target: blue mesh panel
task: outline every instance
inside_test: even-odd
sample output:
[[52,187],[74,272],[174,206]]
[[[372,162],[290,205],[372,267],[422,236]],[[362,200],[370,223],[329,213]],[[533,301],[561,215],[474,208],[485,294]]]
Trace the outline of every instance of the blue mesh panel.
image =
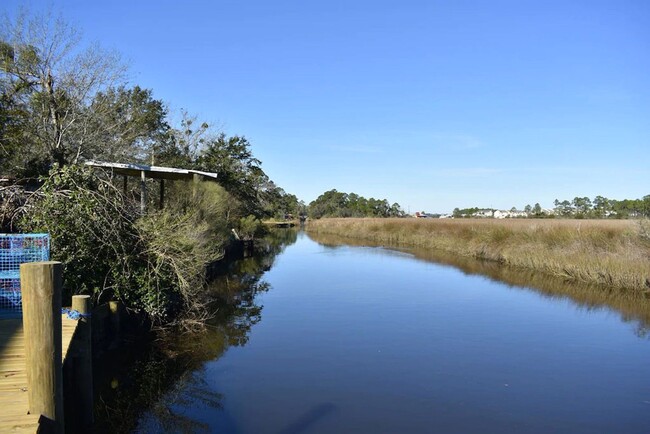
[[0,314],[4,315],[14,313],[20,314],[22,311],[20,285],[20,276],[19,269],[21,263],[29,262],[48,261],[50,254],[50,240],[48,234],[0,234]]

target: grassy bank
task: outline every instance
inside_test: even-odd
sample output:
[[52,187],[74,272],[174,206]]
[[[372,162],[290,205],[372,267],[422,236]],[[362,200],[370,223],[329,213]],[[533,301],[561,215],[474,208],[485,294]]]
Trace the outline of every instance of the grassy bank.
[[647,222],[624,220],[548,220],[514,219],[510,220],[474,219],[443,220],[429,219],[322,219],[309,222],[307,230],[315,233],[334,234],[356,239],[372,241],[387,246],[411,246],[444,251],[463,256],[484,259],[523,268],[537,270],[567,279],[615,287],[649,291],[646,280],[650,278],[650,239]]

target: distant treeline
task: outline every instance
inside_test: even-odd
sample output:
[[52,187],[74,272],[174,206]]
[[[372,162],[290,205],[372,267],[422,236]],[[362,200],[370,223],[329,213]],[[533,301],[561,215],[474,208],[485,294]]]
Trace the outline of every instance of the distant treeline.
[[588,197],[576,197],[572,200],[554,200],[554,209],[543,209],[538,202],[534,206],[526,205],[523,210],[518,210],[514,207],[508,211],[500,211],[495,209],[474,207],[461,209],[456,207],[451,215],[456,218],[468,217],[525,218],[553,218],[557,217],[566,218],[616,218],[620,219],[650,217],[650,194],[640,199],[627,199],[621,200],[609,199],[599,195],[592,200]]
[[366,198],[355,193],[350,193],[338,192],[335,188],[322,194],[315,200],[309,204],[309,215],[311,218],[332,217],[400,217],[405,215],[398,203],[391,204],[385,199]]
[[611,199],[601,196],[596,196],[593,201],[586,197],[575,197],[572,201],[566,200],[560,201],[556,199],[554,202],[555,207],[554,210],[556,215],[566,217],[589,218],[629,218],[650,217],[650,194],[640,199],[629,199],[619,200]]

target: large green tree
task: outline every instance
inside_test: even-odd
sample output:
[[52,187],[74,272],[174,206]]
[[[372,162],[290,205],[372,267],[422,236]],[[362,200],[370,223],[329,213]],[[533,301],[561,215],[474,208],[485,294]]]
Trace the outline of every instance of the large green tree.
[[166,107],[161,101],[154,98],[151,90],[145,89],[135,86],[131,88],[122,86],[115,88],[109,88],[96,94],[90,105],[86,108],[88,121],[83,131],[75,131],[75,137],[84,142],[83,157],[109,161],[126,162],[137,161],[151,164],[155,163],[155,153],[171,141],[171,128],[167,121],[168,112]]

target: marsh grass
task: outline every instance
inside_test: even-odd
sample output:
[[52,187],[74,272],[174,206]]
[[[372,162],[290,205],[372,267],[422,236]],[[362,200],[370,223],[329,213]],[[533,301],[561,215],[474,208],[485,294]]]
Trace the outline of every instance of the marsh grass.
[[646,235],[646,223],[629,220],[561,220],[510,219],[506,220],[480,219],[437,220],[413,219],[348,219],[322,219],[309,222],[307,230],[314,233],[334,234],[386,245],[416,247],[439,250],[463,256],[483,259],[528,269],[537,270],[566,279],[614,287],[648,291],[646,280],[650,278],[650,243]]

